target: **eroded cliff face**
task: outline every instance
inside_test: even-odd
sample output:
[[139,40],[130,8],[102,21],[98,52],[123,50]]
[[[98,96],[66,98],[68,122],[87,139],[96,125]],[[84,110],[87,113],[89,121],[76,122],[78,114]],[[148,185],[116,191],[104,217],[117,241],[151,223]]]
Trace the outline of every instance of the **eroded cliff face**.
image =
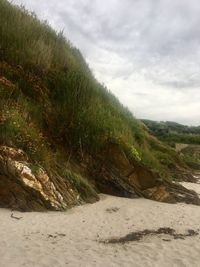
[[58,187],[53,178],[50,178],[44,169],[38,166],[36,167],[31,164],[29,159],[25,153],[22,150],[4,146],[0,146],[0,207],[4,207],[26,211],[29,210],[43,210],[47,209],[56,210],[63,210],[74,205],[78,203],[79,195],[76,189],[66,180],[59,176],[59,181],[60,186]]
[[[23,211],[63,210],[83,202],[80,196],[82,188],[78,188],[65,178],[58,176],[49,176],[42,167],[33,165],[28,157],[22,150],[5,146],[0,146],[0,207],[15,209]],[[143,197],[153,200],[171,203],[182,202],[199,205],[200,201],[198,195],[193,191],[187,189],[178,184],[173,183],[161,180],[158,174],[150,170],[136,162],[130,162],[127,158],[124,152],[120,150],[118,146],[114,145],[109,145],[101,156],[87,163],[88,173],[90,179],[95,185],[96,191],[99,192],[124,197],[128,197],[132,198]],[[97,201],[99,196],[91,195],[92,201]],[[88,197],[87,201],[91,202]]]
[[[169,202],[181,201],[195,204],[199,204],[199,197],[195,193],[161,179],[154,169],[166,171],[170,180],[171,175],[169,164],[185,165],[176,153],[150,135],[145,127],[107,90],[95,79],[79,51],[75,48],[59,34],[51,29],[24,10],[10,5],[8,1],[0,1],[1,5],[0,12],[1,21],[0,26],[0,207],[7,207],[22,210],[63,210],[84,201],[90,202],[98,200],[98,193],[106,193],[126,197],[145,197],[155,200]],[[145,158],[152,157],[148,168],[141,163],[128,158],[135,157],[138,161],[137,153],[143,155],[141,160],[145,164]],[[41,49],[43,43],[47,53],[47,58]],[[135,147],[137,154],[129,153]],[[17,148],[23,148],[25,153]],[[128,157],[123,151],[127,151]],[[80,160],[78,154],[82,154]]]
[[116,145],[110,144],[105,150],[103,154],[103,158],[98,158],[95,163],[90,169],[93,177],[96,177],[96,185],[99,190],[104,193],[125,197],[144,197],[153,200],[162,202],[173,203],[182,202],[190,204],[200,205],[200,200],[197,194],[193,191],[189,190],[185,188],[179,184],[164,180],[160,178],[159,174],[149,169],[145,166],[133,160],[130,162],[124,152]]

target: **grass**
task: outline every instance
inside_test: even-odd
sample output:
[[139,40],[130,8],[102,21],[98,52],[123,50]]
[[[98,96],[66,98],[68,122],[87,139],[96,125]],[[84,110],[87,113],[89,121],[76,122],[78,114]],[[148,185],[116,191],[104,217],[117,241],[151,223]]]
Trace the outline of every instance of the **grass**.
[[41,125],[40,117],[36,115],[40,112],[40,107],[30,102],[20,91],[16,93],[8,91],[10,89],[4,88],[1,84],[0,89],[0,102],[2,109],[2,121],[0,125],[0,143],[7,145],[13,145],[18,147],[24,150],[35,162],[39,162],[47,167],[50,166],[49,149],[49,145],[42,132]]
[[[65,152],[71,150],[74,155],[80,153],[88,154],[92,156],[98,155],[106,144],[113,142],[119,145],[129,158],[139,161],[150,168],[158,171],[162,174],[168,172],[168,165],[171,161],[180,162],[179,158],[173,150],[162,144],[156,139],[151,137],[147,132],[143,124],[135,118],[131,112],[120,103],[116,97],[111,94],[107,88],[99,83],[94,77],[79,50],[66,40],[61,32],[57,32],[50,27],[47,22],[39,21],[36,16],[23,8],[16,7],[5,0],[0,0],[0,68],[3,81],[0,76],[0,103],[2,110],[0,128],[0,143],[15,146],[24,150],[36,164],[40,164],[47,169],[56,169],[60,162],[60,158],[63,163],[60,168],[65,170]],[[88,181],[79,174],[73,174],[68,171],[65,176],[75,183],[84,197],[95,194],[94,190]]]
[[96,199],[97,197],[97,193],[92,185],[88,181],[86,177],[81,176],[81,175],[71,171],[72,170],[65,170],[64,172],[64,176],[73,184],[80,194],[80,196],[83,200],[87,201],[92,198],[92,197]]

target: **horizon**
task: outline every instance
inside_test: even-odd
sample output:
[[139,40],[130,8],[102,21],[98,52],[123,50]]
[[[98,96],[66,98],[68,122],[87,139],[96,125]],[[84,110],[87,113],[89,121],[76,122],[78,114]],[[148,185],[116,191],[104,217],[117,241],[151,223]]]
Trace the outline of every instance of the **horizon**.
[[52,0],[39,2],[35,0],[15,0],[11,3],[24,5],[28,10],[35,12],[39,19],[48,21],[49,25],[58,31],[64,29],[64,35],[76,47],[81,51],[96,78],[102,83],[119,99],[122,104],[126,105],[136,118],[160,121],[173,121],[184,125],[193,126],[200,126],[200,119],[198,115],[198,110],[200,106],[200,79],[199,75],[200,69],[200,38],[198,38],[198,31],[200,8],[197,1],[192,0],[193,4],[183,1],[176,0],[172,3],[161,1],[133,1],[126,0],[123,4],[118,0],[113,0],[105,7],[99,0],[91,1],[90,0],[77,2],[69,0],[66,7],[66,1],[62,0],[55,5]]

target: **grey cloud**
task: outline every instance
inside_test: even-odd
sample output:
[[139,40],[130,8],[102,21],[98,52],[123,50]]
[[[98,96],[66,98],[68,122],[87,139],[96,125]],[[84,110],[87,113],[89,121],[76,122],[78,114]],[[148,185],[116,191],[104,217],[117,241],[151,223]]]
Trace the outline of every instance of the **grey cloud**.
[[200,80],[192,80],[188,79],[187,81],[178,81],[172,80],[170,81],[160,82],[160,85],[165,86],[172,88],[183,90],[184,89],[189,89],[198,87],[200,83]]

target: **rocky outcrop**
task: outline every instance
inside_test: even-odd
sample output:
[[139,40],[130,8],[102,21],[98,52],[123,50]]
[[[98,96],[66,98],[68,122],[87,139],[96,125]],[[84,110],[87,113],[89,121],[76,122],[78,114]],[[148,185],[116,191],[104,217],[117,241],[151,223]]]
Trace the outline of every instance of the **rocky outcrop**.
[[142,165],[135,161],[130,162],[125,153],[120,149],[118,145],[113,144],[109,144],[102,153],[102,155],[94,159],[92,167],[90,164],[89,169],[92,177],[95,177],[96,185],[101,192],[124,197],[135,197],[142,196],[142,190],[155,186],[156,182],[159,177],[159,175],[153,172],[146,167]]
[[194,170],[187,166],[183,167],[182,166],[178,166],[177,164],[172,163],[168,165],[169,171],[171,175],[172,178],[173,176],[173,180],[177,181],[178,182],[187,182],[196,183],[197,181],[195,177],[194,176]]
[[[163,180],[160,178],[159,174],[149,169],[145,166],[133,160],[130,162],[127,157],[125,153],[116,145],[112,144],[107,147],[103,154],[104,156],[104,161],[102,158],[101,164],[96,164],[91,168],[93,171],[93,177],[96,177],[96,184],[101,192],[124,197],[128,197],[135,198],[141,196],[149,199],[158,201],[162,202],[173,203],[182,202],[190,204],[200,205],[200,200],[196,192],[189,190],[185,188],[179,184]],[[100,158],[95,161],[100,163]]]
[[188,190],[188,189],[179,184],[165,181],[161,181],[163,182],[158,183],[155,187],[144,190],[143,193],[144,197],[161,202],[174,203],[182,202],[188,204],[200,205],[200,200],[198,194],[192,190]]
[[[40,211],[49,209],[52,210],[64,210],[83,201],[80,196],[82,188],[78,188],[67,179],[59,176],[55,174],[54,176],[48,174],[42,167],[32,164],[29,158],[22,150],[5,146],[0,146],[0,207],[9,208],[25,211]],[[124,152],[119,149],[117,145],[112,145],[105,150],[101,156],[88,162],[84,167],[88,169],[87,173],[96,188],[98,192],[124,197],[128,197],[132,198],[143,197],[158,201],[171,203],[182,202],[199,205],[200,201],[198,195],[193,191],[189,190],[178,184],[162,181],[157,173],[155,173],[139,163],[135,161],[130,162]],[[98,196],[93,194],[92,201],[98,200]]]
[[24,211],[31,210],[43,210],[47,209],[56,210],[63,210],[75,204],[77,204],[78,194],[77,190],[66,180],[60,177],[59,180],[59,187],[56,183],[56,177],[50,178],[44,169],[38,166],[35,166],[29,162],[27,155],[21,150],[4,146],[0,146],[0,207],[4,207],[16,209]]

